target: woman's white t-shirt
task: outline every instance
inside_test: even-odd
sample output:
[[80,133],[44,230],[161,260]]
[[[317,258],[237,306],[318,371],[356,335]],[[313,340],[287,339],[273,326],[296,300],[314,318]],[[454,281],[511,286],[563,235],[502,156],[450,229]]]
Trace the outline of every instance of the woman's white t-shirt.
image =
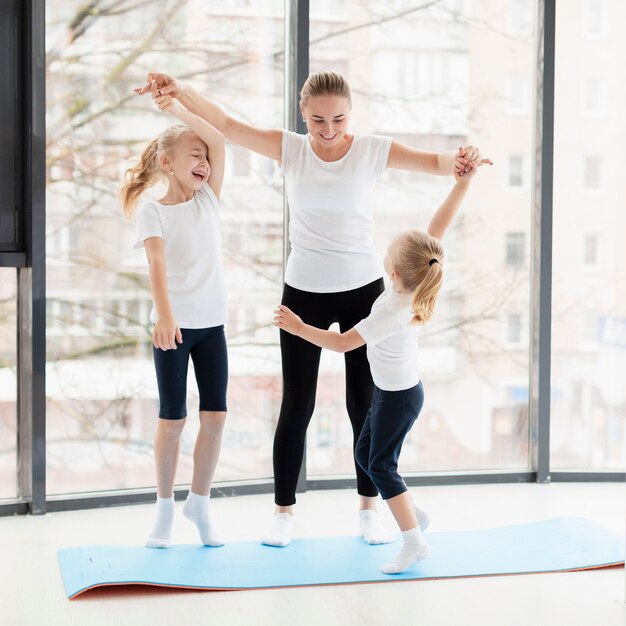
[[325,162],[314,153],[308,136],[283,130],[282,143],[281,170],[285,177],[290,216],[289,231],[291,250],[286,269],[285,282],[292,287],[306,291],[322,293],[345,291],[363,286],[383,276],[382,260],[374,247],[373,192],[376,181],[386,169],[392,138],[370,135],[356,135],[348,152],[338,161]]
[[[148,201],[139,208],[136,218],[136,237],[135,248],[141,248],[149,237],[161,237],[164,243],[168,293],[173,315],[179,327],[193,329],[213,327],[225,324],[227,320],[227,302],[222,260],[222,251],[219,221],[219,202],[209,185],[205,184],[196,192],[191,200],[174,205],[164,205],[155,201]],[[157,320],[154,307],[149,318],[154,324]]]
[[367,355],[374,383],[380,389],[387,391],[398,391],[412,388],[420,382],[418,366],[418,337],[419,327],[411,323],[413,316],[410,297],[405,294],[397,294],[389,285],[373,304],[371,314],[353,327],[365,341],[367,345]]

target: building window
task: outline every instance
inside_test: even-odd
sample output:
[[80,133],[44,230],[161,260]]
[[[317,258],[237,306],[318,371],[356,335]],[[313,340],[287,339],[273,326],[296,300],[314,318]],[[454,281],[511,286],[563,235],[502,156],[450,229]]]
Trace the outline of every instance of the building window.
[[518,154],[509,156],[509,172],[508,183],[510,187],[519,188],[523,187],[523,156]]
[[513,314],[508,314],[507,319],[507,334],[506,338],[508,344],[520,344],[522,339],[522,318],[520,314],[515,313]]
[[595,155],[588,155],[584,157],[584,185],[586,189],[599,189],[601,185],[601,160],[599,156]]
[[528,109],[528,79],[525,75],[509,75],[507,81],[506,107],[507,113],[517,115],[522,115],[527,113]]
[[586,0],[584,4],[583,17],[583,31],[586,36],[596,38],[605,36],[607,31],[606,24],[607,13],[605,0]]
[[514,233],[507,233],[506,238],[506,264],[509,266],[518,266],[523,265],[525,253],[525,234],[516,232]]
[[595,77],[589,77],[584,80],[583,97],[583,110],[585,114],[595,116],[602,115],[605,110],[605,82],[603,79]]
[[597,252],[598,254],[597,246],[598,238],[596,234],[585,235],[584,246],[584,264],[589,266],[597,264]]

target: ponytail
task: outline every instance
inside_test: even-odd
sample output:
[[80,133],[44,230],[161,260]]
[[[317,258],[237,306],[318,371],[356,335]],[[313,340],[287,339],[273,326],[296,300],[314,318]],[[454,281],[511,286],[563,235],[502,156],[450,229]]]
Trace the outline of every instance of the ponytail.
[[434,312],[435,305],[441,288],[443,277],[443,272],[441,264],[436,259],[436,262],[428,265],[425,272],[425,276],[414,291],[412,300],[413,324],[423,324],[430,320]]
[[156,184],[160,176],[160,171],[158,159],[158,145],[159,141],[158,138],[150,143],[141,155],[139,163],[135,167],[131,167],[127,169],[124,175],[124,181],[119,192],[120,198],[124,212],[127,218],[131,219],[133,217],[135,208],[141,194],[148,188]]
[[413,324],[423,324],[431,319],[442,284],[443,278],[443,248],[439,240],[421,231],[410,231],[400,236],[393,248],[393,263],[394,269],[400,278],[405,289],[412,293],[412,300]]
[[159,160],[161,154],[168,151],[185,132],[193,132],[185,125],[180,124],[168,128],[149,144],[143,152],[137,165],[126,170],[119,192],[120,199],[126,218],[132,219],[137,202],[144,191],[158,182],[162,176],[162,172]]

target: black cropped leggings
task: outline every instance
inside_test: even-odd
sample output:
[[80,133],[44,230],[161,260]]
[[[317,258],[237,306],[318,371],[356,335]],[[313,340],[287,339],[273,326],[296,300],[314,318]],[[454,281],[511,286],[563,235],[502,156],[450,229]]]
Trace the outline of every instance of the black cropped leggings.
[[[305,340],[281,330],[280,335],[283,381],[283,398],[274,440],[273,459],[275,490],[275,503],[280,506],[289,506],[295,504],[295,491],[303,457],[306,431],[314,410],[321,349]],[[304,322],[319,328],[328,329],[332,323],[338,322],[341,332],[345,332],[370,314],[372,304],[385,288],[382,278],[365,286],[344,292],[322,293],[305,292],[285,284],[282,303],[301,317]],[[353,451],[371,404],[374,387],[366,354],[366,345],[345,354],[346,378],[346,405],[353,432]],[[358,494],[373,497],[379,492],[365,471],[355,462]]]

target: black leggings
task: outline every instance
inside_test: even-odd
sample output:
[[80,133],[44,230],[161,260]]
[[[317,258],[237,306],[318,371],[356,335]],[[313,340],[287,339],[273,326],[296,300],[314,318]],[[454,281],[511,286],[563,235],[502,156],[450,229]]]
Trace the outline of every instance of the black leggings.
[[[295,504],[295,491],[303,457],[306,431],[314,410],[320,355],[320,348],[298,337],[281,330],[280,335],[283,381],[283,398],[274,440],[273,459],[275,490],[275,503],[280,506],[289,506]],[[311,293],[285,285],[281,302],[302,318],[304,322],[319,328],[328,329],[332,323],[338,322],[341,332],[346,332],[370,314],[372,304],[385,288],[382,278],[360,288],[342,292],[326,293]],[[366,353],[366,345],[345,354],[346,376],[346,404],[353,431],[353,450],[358,439],[371,403],[374,388]],[[379,492],[365,471],[355,463],[358,494],[373,497]]]

